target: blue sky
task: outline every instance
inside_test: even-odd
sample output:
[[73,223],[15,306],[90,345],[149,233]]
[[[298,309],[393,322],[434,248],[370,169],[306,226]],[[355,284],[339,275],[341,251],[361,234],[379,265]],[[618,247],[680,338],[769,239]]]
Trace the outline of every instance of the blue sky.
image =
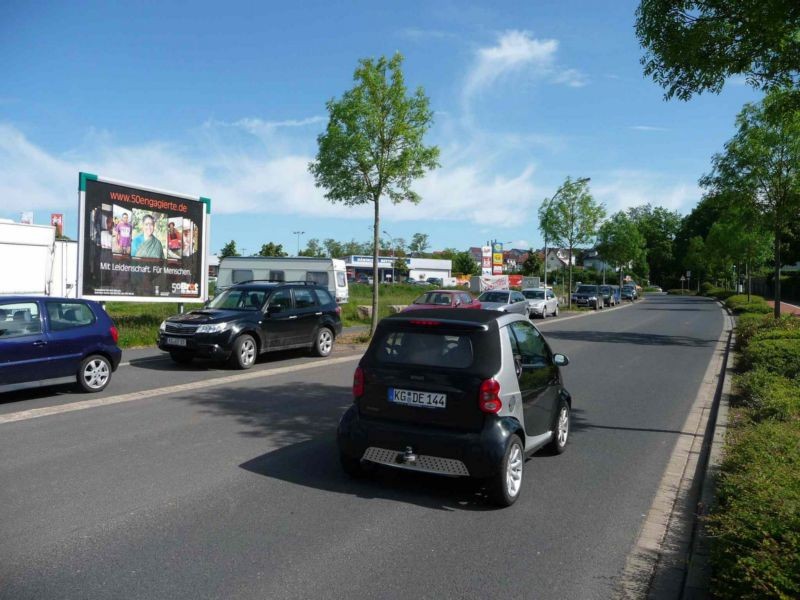
[[759,98],[742,80],[732,80],[720,95],[703,95],[689,102],[663,101],[663,91],[642,74],[633,24],[637,2],[560,0],[527,2],[362,2],[30,3],[12,0],[0,4],[0,217],[18,219],[20,211],[33,210],[37,223],[47,223],[51,212],[65,212],[66,235],[77,236],[77,175],[80,171],[212,199],[212,253],[234,238],[239,248],[254,252],[269,240],[296,252],[298,229],[303,243],[310,238],[366,241],[371,236],[372,206],[355,209],[328,203],[306,170],[326,121],[325,102],[349,89],[358,59],[402,52],[407,85],[426,89],[436,118],[426,140],[441,147],[441,167],[414,186],[424,199],[419,205],[382,203],[382,230],[409,241],[416,232],[429,234],[432,249],[473,247],[493,238],[517,247],[542,246],[536,215],[542,199],[553,194],[566,176],[591,177],[590,190],[611,212],[649,202],[688,214],[701,196],[696,182],[733,132],[734,119],[742,104]]

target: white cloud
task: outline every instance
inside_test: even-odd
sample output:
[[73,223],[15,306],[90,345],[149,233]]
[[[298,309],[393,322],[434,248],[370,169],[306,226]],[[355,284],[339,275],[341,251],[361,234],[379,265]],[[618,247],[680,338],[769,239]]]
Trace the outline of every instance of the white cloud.
[[505,76],[514,72],[525,71],[535,76],[546,78],[554,83],[562,84],[574,87],[580,87],[587,84],[587,78],[577,70],[560,68],[555,62],[559,43],[556,39],[536,39],[527,31],[509,30],[500,35],[496,45],[478,49],[475,61],[467,77],[463,93],[465,99],[492,85]]
[[648,132],[665,132],[670,130],[664,127],[643,125],[630,126],[629,129],[637,131]]
[[644,205],[648,203],[677,211],[684,215],[690,213],[702,195],[702,191],[695,182],[677,182],[663,175],[654,172],[630,170],[618,170],[592,178],[591,190],[595,198],[605,204],[608,215],[631,207]]
[[[207,123],[201,130],[203,143],[180,145],[155,141],[145,144],[124,146],[107,133],[92,134],[92,141],[61,156],[52,155],[34,144],[12,126],[0,124],[0,195],[3,199],[3,209],[12,212],[35,209],[60,209],[77,202],[77,173],[84,170],[115,179],[211,198],[215,214],[251,213],[306,215],[316,217],[371,218],[371,206],[351,208],[326,201],[323,190],[316,187],[307,167],[314,157],[304,152],[284,150],[294,144],[284,141],[276,145],[250,145],[246,139],[258,136],[260,129]],[[536,197],[533,180],[534,168],[530,165],[509,176],[499,174],[495,166],[497,157],[485,152],[486,147],[477,148],[454,145],[443,149],[441,161],[445,166],[429,174],[413,186],[424,198],[420,205],[383,203],[382,214],[395,221],[423,220],[452,221],[498,226],[516,226]],[[245,139],[229,137],[232,130]]]

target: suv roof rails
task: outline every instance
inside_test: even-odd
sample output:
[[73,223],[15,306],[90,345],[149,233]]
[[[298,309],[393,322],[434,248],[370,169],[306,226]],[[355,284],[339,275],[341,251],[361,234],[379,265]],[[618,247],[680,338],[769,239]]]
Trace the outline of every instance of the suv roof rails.
[[295,281],[291,281],[272,279],[252,279],[235,283],[234,285],[241,285],[251,283],[268,283],[291,284],[314,285],[320,285],[315,282],[309,281],[303,281],[299,280]]

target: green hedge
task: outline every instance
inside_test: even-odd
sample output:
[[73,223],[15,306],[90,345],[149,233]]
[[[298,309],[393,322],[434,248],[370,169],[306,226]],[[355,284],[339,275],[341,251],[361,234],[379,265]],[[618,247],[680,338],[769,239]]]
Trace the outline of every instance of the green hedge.
[[800,421],[800,382],[790,379],[763,369],[757,369],[743,374],[736,377],[736,387],[739,391],[737,398],[739,404],[749,409],[749,417],[755,421],[771,420],[788,421]]
[[736,430],[730,440],[717,484],[717,507],[707,519],[708,531],[713,541],[711,549],[712,571],[712,588],[716,597],[725,599],[800,598],[800,428],[793,422],[765,421],[754,426]]
[[698,294],[695,290],[691,290],[676,288],[678,289],[667,289],[667,293],[671,295],[680,295],[693,296]]
[[747,369],[757,369],[761,368],[791,378],[800,376],[800,339],[769,339],[765,340],[751,340],[742,354],[742,365]]
[[748,313],[756,313],[765,314],[772,313],[773,309],[767,304],[763,297],[751,294],[749,303],[747,295],[740,294],[736,294],[728,297],[725,301],[725,305],[735,314]]
[[760,332],[775,330],[800,330],[800,319],[789,315],[784,315],[778,320],[774,319],[771,315],[753,314],[749,314],[745,313],[737,317],[736,324],[736,346],[738,351],[746,347],[752,337]]

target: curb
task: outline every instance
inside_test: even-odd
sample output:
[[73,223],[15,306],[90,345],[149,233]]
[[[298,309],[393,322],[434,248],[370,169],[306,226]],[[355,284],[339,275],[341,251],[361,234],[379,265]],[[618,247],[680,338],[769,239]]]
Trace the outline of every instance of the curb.
[[[696,519],[691,550],[689,555],[686,576],[680,598],[688,600],[701,600],[709,597],[711,569],[710,560],[710,540],[706,530],[704,519],[716,498],[716,482],[724,454],[724,449],[727,433],[733,369],[733,362],[730,358],[730,350],[735,344],[735,330],[730,334],[728,353],[718,402],[715,422],[711,431],[710,447],[708,451],[701,491],[695,515]],[[727,311],[731,319],[733,314]]]

